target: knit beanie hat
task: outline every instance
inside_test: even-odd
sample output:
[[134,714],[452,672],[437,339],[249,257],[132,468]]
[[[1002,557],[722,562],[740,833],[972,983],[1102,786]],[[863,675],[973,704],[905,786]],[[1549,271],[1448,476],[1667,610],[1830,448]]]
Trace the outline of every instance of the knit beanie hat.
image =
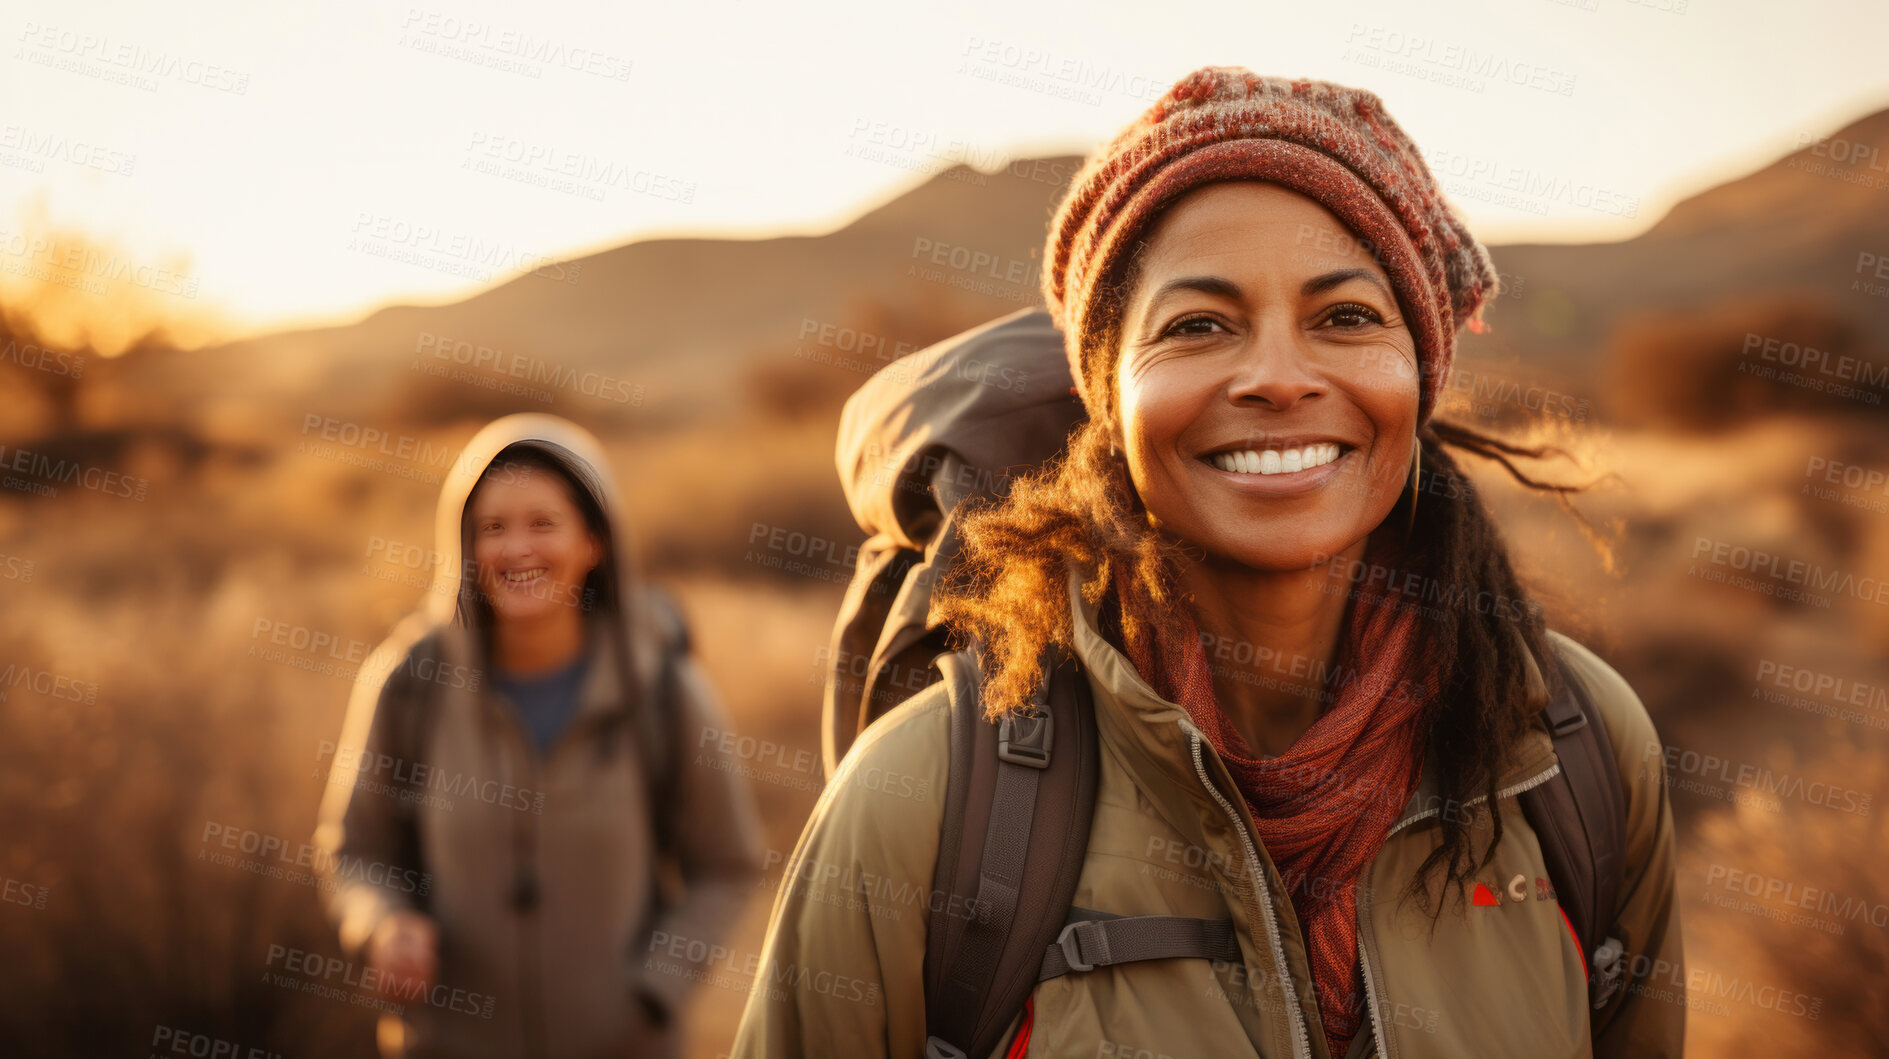
[[1339,218],[1384,268],[1416,340],[1421,373],[1417,424],[1428,421],[1452,363],[1457,326],[1483,331],[1479,310],[1500,288],[1491,258],[1449,207],[1412,140],[1389,118],[1376,94],[1324,82],[1261,77],[1243,68],[1209,66],[1184,77],[1136,121],[1086,161],[1052,220],[1042,280],[1047,304],[1065,334],[1066,351],[1080,396],[1093,417],[1103,409],[1119,349],[1115,339],[1125,292],[1115,289],[1140,237],[1160,209],[1189,190],[1214,181],[1249,180],[1277,183],[1314,199]]

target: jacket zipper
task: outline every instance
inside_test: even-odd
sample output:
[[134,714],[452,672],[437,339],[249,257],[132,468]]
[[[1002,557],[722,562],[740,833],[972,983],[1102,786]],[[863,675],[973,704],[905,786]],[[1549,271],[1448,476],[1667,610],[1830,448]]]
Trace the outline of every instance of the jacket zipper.
[[[1498,799],[1510,797],[1526,791],[1550,779],[1561,771],[1559,761],[1534,776],[1503,789],[1499,789],[1496,793]],[[1431,808],[1420,812],[1397,822],[1385,835],[1386,842],[1393,835],[1409,825],[1438,814],[1441,808]],[[1462,803],[1463,809],[1484,802],[1488,797],[1484,793]]]
[[1236,809],[1212,783],[1204,766],[1201,748],[1201,738],[1197,731],[1188,730],[1188,734],[1194,768],[1201,783],[1231,820],[1240,836],[1254,888],[1259,892],[1271,950],[1287,1004],[1294,1043],[1294,1055],[1310,1059],[1311,1053],[1303,1011],[1287,967],[1282,943],[1274,916],[1269,887],[1261,867],[1255,846]]
[[[1358,891],[1357,911],[1359,922],[1360,953],[1367,996],[1367,1012],[1374,1039],[1378,1042],[1380,1059],[1394,1059],[1393,1043],[1381,1032],[1377,1019],[1378,1002],[1373,971],[1373,960],[1376,954],[1375,939],[1370,926],[1369,913],[1372,891],[1369,885]],[[1558,761],[1539,774],[1497,791],[1498,799],[1520,794],[1550,779],[1561,770]],[[1386,834],[1385,841],[1408,825],[1437,814],[1441,809],[1426,809],[1395,824]],[[1464,809],[1488,799],[1485,793],[1463,803]]]
[[[1368,1024],[1377,1046],[1372,1051],[1381,1059],[1393,1059],[1393,1049],[1391,1043],[1381,1031],[1377,1018],[1378,1002],[1373,971],[1373,958],[1375,954],[1375,940],[1369,925],[1368,913],[1372,892],[1371,886],[1367,886],[1358,891],[1356,908],[1359,918],[1360,953],[1367,998]],[[1370,868],[1366,868],[1367,879]]]
[[[520,944],[519,954],[522,1003],[521,1029],[529,1054],[544,1056],[548,1043],[544,1022],[542,941],[542,914],[535,906],[527,916],[514,908],[513,912]],[[499,738],[507,740],[511,753],[502,754],[501,775],[506,782],[513,778],[510,764],[515,754],[522,765],[526,780],[534,791],[539,790],[538,764],[534,759],[535,747],[512,705],[507,701],[498,701],[486,720],[488,728],[495,721],[504,729]],[[531,862],[529,869],[541,903],[543,882],[538,878],[536,826],[521,815],[513,819],[510,840],[513,859],[513,880],[516,885],[528,856]],[[527,841],[525,831],[532,832]]]

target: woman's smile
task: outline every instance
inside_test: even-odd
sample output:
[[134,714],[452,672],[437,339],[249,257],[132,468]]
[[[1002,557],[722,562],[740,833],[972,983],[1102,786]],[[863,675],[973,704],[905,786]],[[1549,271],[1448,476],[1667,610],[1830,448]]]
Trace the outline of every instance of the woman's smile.
[[1205,466],[1213,478],[1228,487],[1248,495],[1265,496],[1297,495],[1318,489],[1346,470],[1357,447],[1333,439],[1320,441],[1247,445],[1221,448],[1202,455],[1195,461]]
[[507,571],[503,574],[503,581],[508,588],[518,589],[535,585],[548,571],[546,567],[537,566],[517,570]]

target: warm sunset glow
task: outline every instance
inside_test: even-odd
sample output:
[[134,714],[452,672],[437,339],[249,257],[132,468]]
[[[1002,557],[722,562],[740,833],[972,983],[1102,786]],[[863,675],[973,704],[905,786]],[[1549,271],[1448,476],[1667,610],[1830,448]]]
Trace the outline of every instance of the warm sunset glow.
[[1177,76],[1208,60],[1365,86],[1383,95],[1486,241],[1591,241],[1634,235],[1677,200],[1829,133],[1889,97],[1879,32],[1862,32],[1868,5],[1827,1],[1771,22],[1755,57],[1746,13],[1715,0],[1539,0],[1491,7],[1471,17],[1419,17],[1406,5],[1192,5],[1184,18],[1121,2],[1048,12],[1008,3],[942,13],[862,3],[817,12],[802,5],[351,4],[282,9],[220,2],[185,19],[164,5],[21,3],[3,21],[7,57],[0,69],[0,225],[4,291],[29,281],[67,287],[82,301],[114,286],[144,290],[175,318],[213,319],[239,333],[360,314],[384,303],[449,301],[547,263],[658,234],[752,235],[827,231],[957,161],[990,171],[1017,157],[1083,152],[1138,113]]

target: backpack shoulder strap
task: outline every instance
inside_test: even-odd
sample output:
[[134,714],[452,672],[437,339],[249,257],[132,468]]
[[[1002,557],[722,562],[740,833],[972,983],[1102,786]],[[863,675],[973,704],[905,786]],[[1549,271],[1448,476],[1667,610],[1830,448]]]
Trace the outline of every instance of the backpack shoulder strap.
[[1049,675],[1031,713],[992,724],[982,717],[981,678],[974,648],[938,656],[933,663],[944,676],[951,706],[951,745],[943,829],[934,879],[925,965],[928,1057],[984,1056],[993,1050],[1043,974],[1045,956],[1063,932],[1087,847],[1099,771],[1100,751],[1086,676],[1057,650],[1044,660]]
[[398,711],[388,719],[390,741],[389,754],[408,764],[405,768],[412,773],[423,759],[426,738],[437,706],[437,698],[417,675],[422,671],[435,672],[440,664],[440,630],[434,629],[415,640],[405,656],[398,661],[386,677],[387,685],[395,685],[385,700]]
[[[682,750],[672,744],[681,736],[680,667],[692,651],[692,638],[686,615],[670,592],[651,584],[643,587],[661,624],[657,637],[662,652],[653,706],[641,720],[645,737],[638,742],[645,748],[643,754],[651,807],[674,806]],[[658,852],[666,854],[676,846],[673,813],[658,811],[653,814]]]
[[973,650],[940,655],[933,662],[945,677],[951,708],[950,765],[926,950],[927,1059],[985,1056],[995,1048],[1038,981],[1136,961],[1185,958],[1237,961],[1242,957],[1233,920],[1159,915],[1121,916],[1072,906],[1092,823],[1101,755],[1088,680],[1076,662],[1058,649],[1044,658],[1048,677],[1029,715],[991,724],[982,717],[981,676]]
[[[439,708],[436,685],[419,677],[419,673],[436,674],[441,661],[439,630],[433,630],[415,640],[386,673],[379,706],[388,710],[384,751],[401,764],[396,776],[417,795],[421,792],[418,778],[430,766],[426,740]],[[418,827],[418,798],[396,799],[397,861],[407,865],[419,865],[423,853]],[[431,911],[431,896],[417,895],[417,907],[423,911]]]
[[1604,1006],[1618,988],[1625,963],[1623,946],[1616,936],[1615,916],[1624,873],[1625,795],[1605,722],[1580,678],[1569,666],[1561,665],[1561,690],[1543,709],[1561,769],[1552,779],[1519,795],[1525,818],[1537,836],[1559,901],[1579,941],[1588,968],[1590,997],[1596,1011]]

